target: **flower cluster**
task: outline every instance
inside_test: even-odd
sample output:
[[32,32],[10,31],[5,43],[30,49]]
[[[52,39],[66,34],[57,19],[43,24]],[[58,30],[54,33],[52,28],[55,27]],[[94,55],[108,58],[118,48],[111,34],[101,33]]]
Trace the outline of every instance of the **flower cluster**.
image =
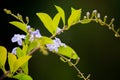
[[40,33],[40,31],[38,29],[34,31],[32,31],[30,26],[28,24],[27,29],[30,34],[30,39],[31,43],[35,38],[41,38],[42,36]]
[[[29,39],[31,43],[35,38],[41,38],[42,37],[39,30],[38,29],[34,31],[32,31],[30,26],[28,24],[27,29],[30,34],[30,39]],[[12,42],[14,42],[12,43],[17,42],[19,46],[22,46],[23,44],[22,38],[23,39],[27,38],[26,37],[26,35],[14,34],[14,35],[11,39]],[[17,47],[15,47],[14,49],[13,47],[12,53],[15,54],[16,54]]]
[[[55,38],[53,41],[53,44],[46,44],[46,46],[49,51],[53,51],[58,52],[58,48],[62,46],[66,47],[67,46],[63,43],[61,41],[59,38]],[[30,35],[29,41],[31,42],[35,40],[36,38],[40,38],[43,36],[39,33],[41,32],[37,29],[36,30],[32,30],[32,29],[28,24],[27,29],[27,30]],[[23,43],[22,39],[24,39],[27,37],[24,35],[16,34],[12,37],[11,41],[14,42],[12,43],[17,42],[20,47],[21,45],[22,47]],[[15,47],[14,49],[13,47],[12,53],[15,54],[16,54],[17,47]],[[57,33],[60,33],[61,31],[61,30],[59,27],[57,30]]]
[[59,38],[55,38],[53,41],[53,44],[46,44],[46,45],[49,50],[49,51],[53,51],[58,52],[58,48],[61,46],[67,47],[66,46],[64,43],[63,44]]

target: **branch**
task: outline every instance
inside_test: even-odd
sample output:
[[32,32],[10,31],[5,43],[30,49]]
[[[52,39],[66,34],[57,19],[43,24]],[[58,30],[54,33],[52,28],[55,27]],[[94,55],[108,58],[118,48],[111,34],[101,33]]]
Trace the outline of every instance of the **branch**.
[[31,56],[29,55],[31,55],[35,52],[41,48],[39,47],[34,48],[31,52],[30,51],[27,55]]
[[56,53],[57,55],[61,57],[67,62],[71,65],[69,66],[73,66],[76,71],[78,72],[78,76],[83,79],[86,80],[91,80],[89,79],[90,77],[90,73],[86,78],[81,71],[77,68],[75,64],[71,62],[71,60],[61,55]]

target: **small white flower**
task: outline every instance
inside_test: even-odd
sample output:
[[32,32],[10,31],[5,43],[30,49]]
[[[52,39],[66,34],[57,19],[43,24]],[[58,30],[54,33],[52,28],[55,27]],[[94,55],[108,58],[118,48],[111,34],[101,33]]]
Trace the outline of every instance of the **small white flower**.
[[90,12],[87,12],[86,15],[88,19],[90,15]]
[[100,18],[100,13],[98,13],[97,16],[97,18]]
[[13,43],[15,42],[19,43],[17,44],[21,46],[22,44],[22,39],[25,39],[25,35],[15,34],[14,35],[11,40]]
[[97,11],[98,10],[93,10],[93,14],[94,12],[96,15]]
[[107,16],[104,17],[107,18]]

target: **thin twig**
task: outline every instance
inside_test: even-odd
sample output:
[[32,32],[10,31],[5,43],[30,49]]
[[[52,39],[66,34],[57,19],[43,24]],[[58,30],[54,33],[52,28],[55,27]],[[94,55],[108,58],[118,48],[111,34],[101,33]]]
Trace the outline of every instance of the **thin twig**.
[[71,66],[75,67],[74,68],[78,73],[81,77],[82,78],[85,80],[91,80],[89,78],[90,76],[86,78],[85,77],[81,71],[77,68],[75,64],[70,61],[70,60],[65,57],[61,55],[56,53],[56,54],[64,59],[71,64]]
[[30,55],[31,55],[35,52],[41,48],[39,47],[34,48],[32,51],[31,51],[27,54]]

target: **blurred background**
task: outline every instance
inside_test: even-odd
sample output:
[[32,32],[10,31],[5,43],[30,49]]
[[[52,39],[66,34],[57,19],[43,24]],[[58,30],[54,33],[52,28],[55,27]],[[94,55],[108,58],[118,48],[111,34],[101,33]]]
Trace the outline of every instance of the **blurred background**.
[[[114,33],[107,28],[103,27],[98,24],[94,22],[92,22],[84,25],[80,24],[74,25],[71,29],[58,36],[62,41],[63,42],[70,46],[77,52],[81,59],[80,60],[79,64],[77,65],[80,70],[86,75],[91,74],[90,80],[119,80],[120,66],[120,38],[116,38],[114,37]],[[32,27],[40,29],[42,35],[49,36],[50,36],[50,34],[43,25],[39,19],[36,15],[37,12],[43,12],[48,13],[52,18],[57,12],[57,11],[54,6],[55,5],[61,6],[64,10],[66,13],[66,21],[70,14],[70,8],[73,7],[77,9],[82,8],[82,18],[86,13],[87,11],[91,12],[95,9],[99,11],[101,14],[101,18],[103,18],[106,14],[108,17],[108,23],[112,17],[116,18],[114,23],[116,27],[114,28],[120,28],[120,5],[119,7],[120,1],[118,0],[0,0],[0,45],[2,45],[6,47],[9,52],[11,52],[12,48],[13,48],[17,46],[17,44],[11,42],[11,38],[15,33],[19,33],[24,34],[22,31],[11,25],[7,22],[16,20],[16,19],[4,13],[3,10],[5,8],[10,9],[14,14],[19,13],[24,17],[27,16],[31,19],[29,25],[34,26]],[[38,52],[36,52],[33,56],[29,63],[29,73],[33,78],[35,80],[83,80],[77,77],[77,71],[75,71],[73,67],[68,66],[68,64],[62,62],[56,54],[51,53],[47,56],[45,56]],[[0,71],[0,74],[2,74],[2,71]],[[7,80],[8,78],[4,79]]]

